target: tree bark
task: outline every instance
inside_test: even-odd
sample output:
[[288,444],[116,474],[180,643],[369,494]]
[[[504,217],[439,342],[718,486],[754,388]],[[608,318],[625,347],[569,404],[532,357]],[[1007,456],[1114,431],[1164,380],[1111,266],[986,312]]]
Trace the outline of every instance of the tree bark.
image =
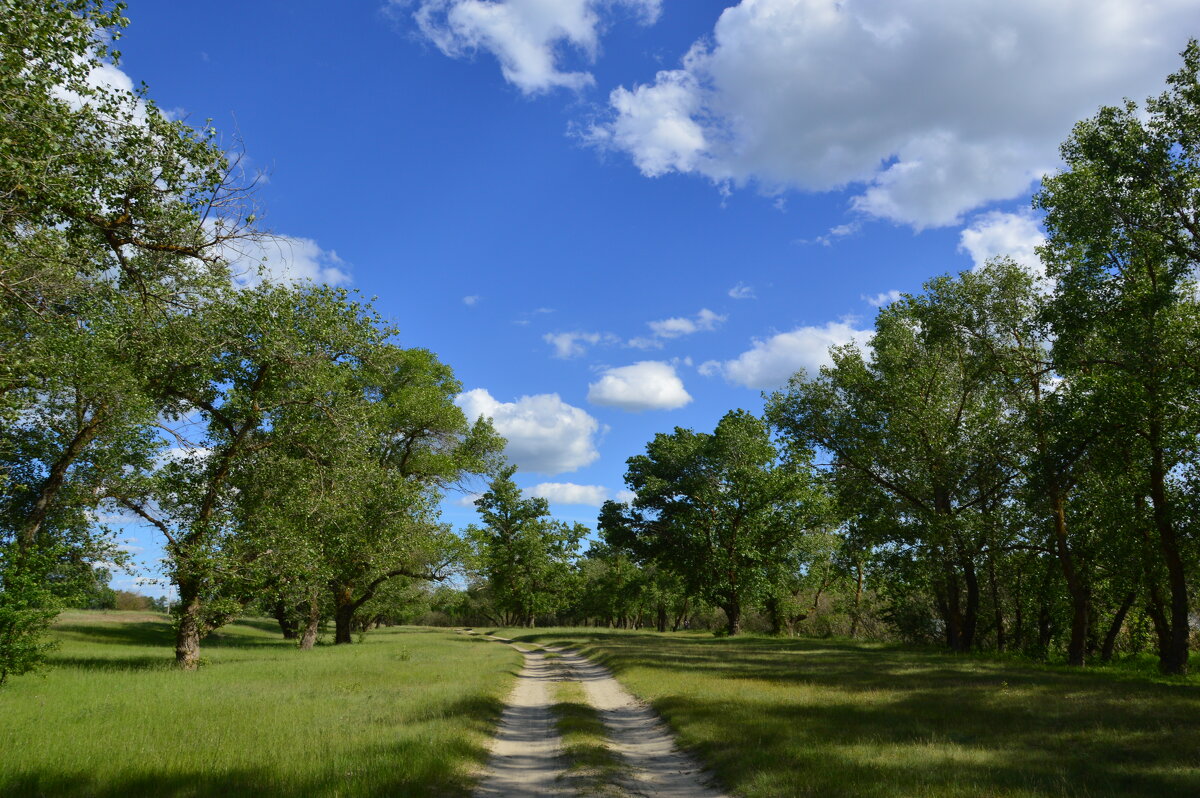
[[284,640],[292,640],[297,639],[299,635],[299,626],[292,617],[289,609],[286,603],[281,600],[275,603],[273,615],[279,624]]
[[300,636],[299,649],[303,651],[311,650],[314,646],[317,639],[320,621],[320,606],[315,596],[309,600],[307,607],[308,611],[305,620],[302,632]]
[[1170,636],[1166,650],[1160,660],[1159,668],[1162,673],[1172,675],[1186,675],[1188,670],[1189,644],[1190,631],[1188,614],[1189,606],[1185,569],[1171,515],[1166,489],[1166,468],[1162,446],[1152,445],[1162,438],[1157,422],[1151,422],[1152,454],[1150,472],[1150,493],[1154,524],[1159,536],[1160,547],[1167,570],[1170,593]]
[[203,625],[201,614],[202,606],[198,584],[193,579],[185,578],[177,580],[179,592],[179,615],[176,630],[176,666],[183,671],[194,671],[198,669]]
[[1114,652],[1116,640],[1118,636],[1128,612],[1132,608],[1138,593],[1132,589],[1125,597],[1114,617],[1105,635],[1101,650],[1101,660],[1106,663],[1111,661]]
[[335,607],[335,645],[348,644],[352,643],[352,626],[354,615],[359,605],[353,600],[351,588],[343,587],[334,591]]
[[735,597],[722,606],[727,616],[727,632],[729,636],[735,636],[741,633],[741,606],[740,601]]

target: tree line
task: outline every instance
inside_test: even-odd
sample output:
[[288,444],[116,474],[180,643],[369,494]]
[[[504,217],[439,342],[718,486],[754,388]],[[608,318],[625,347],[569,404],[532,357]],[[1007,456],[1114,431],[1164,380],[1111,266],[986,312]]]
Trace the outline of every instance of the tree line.
[[[738,634],[746,607],[763,612],[775,632],[813,614],[825,591],[842,592],[852,634],[860,632],[865,593],[875,608],[883,633],[908,640],[942,643],[952,651],[1018,651],[1040,658],[1063,656],[1070,665],[1112,658],[1117,648],[1155,650],[1163,673],[1185,674],[1196,624],[1192,602],[1200,566],[1200,297],[1200,46],[1192,40],[1164,93],[1140,107],[1129,101],[1077,124],[1060,151],[1066,168],[1044,179],[1033,203],[1045,213],[1046,242],[1039,250],[1044,275],[999,257],[978,270],[938,277],[879,311],[869,345],[836,347],[819,374],[796,374],[785,389],[767,396],[763,420],[739,410],[724,417],[712,434],[683,429],[659,435],[627,465],[626,484],[637,496],[630,504],[606,503],[598,519],[600,540],[579,562],[560,617],[587,619],[597,605],[587,597],[632,564],[663,628],[668,608],[689,600],[722,609],[728,634]],[[494,553],[510,541],[509,523],[497,523],[493,507],[508,491],[494,489],[479,503],[491,537],[481,542],[480,571],[498,608],[516,588]],[[613,601],[632,600],[631,582],[610,588]],[[536,603],[505,619],[534,617]]]
[[[449,621],[525,625],[560,622],[675,629],[718,624],[723,631],[823,632],[939,643],[954,651],[1011,651],[1078,664],[1152,648],[1164,673],[1185,673],[1192,644],[1199,550],[1200,318],[1196,281],[1200,242],[1200,46],[1192,42],[1162,96],[1101,111],[1077,125],[1061,150],[1066,169],[1045,179],[1035,199],[1048,231],[1037,275],[1001,257],[978,270],[938,277],[880,311],[869,345],[836,347],[830,365],[768,396],[763,415],[732,410],[709,433],[680,428],[658,435],[626,465],[632,501],[602,506],[595,531],[553,519],[546,500],[522,495],[489,421],[470,423],[453,401],[462,386],[431,351],[403,347],[370,302],[344,290],[237,274],[239,255],[269,238],[257,225],[251,183],[211,130],[168,118],[146,95],[96,83],[94,70],[117,59],[123,7],[103,0],[0,0],[0,682],[45,660],[48,626],[61,608],[91,601],[126,555],[112,528],[130,517],[155,528],[166,542],[166,570],[175,588],[175,656],[180,668],[196,669],[203,637],[246,610],[267,612],[306,650],[330,621],[336,643],[350,643],[356,629],[433,610]],[[438,518],[441,498],[475,475],[491,479],[477,503],[481,522],[459,534]]]

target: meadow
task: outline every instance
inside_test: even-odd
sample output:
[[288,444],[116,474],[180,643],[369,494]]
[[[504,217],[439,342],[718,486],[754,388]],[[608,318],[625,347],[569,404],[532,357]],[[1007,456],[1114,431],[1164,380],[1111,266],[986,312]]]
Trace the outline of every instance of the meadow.
[[654,706],[676,732],[682,744],[707,763],[725,788],[745,798],[812,796],[1019,798],[1200,795],[1200,679],[1158,678],[1134,667],[1074,671],[1063,667],[849,641],[755,637],[721,638],[697,634],[660,634],[578,629],[508,630],[498,633],[529,642],[572,646],[610,667],[627,689]]
[[0,693],[0,795],[81,797],[290,795],[351,797],[380,795],[435,796],[466,794],[487,756],[487,743],[519,664],[519,655],[510,648],[443,631],[406,628],[380,629],[351,646],[322,646],[304,653],[282,640],[273,621],[245,619],[226,627],[204,642],[202,668],[193,674],[174,671],[171,628],[166,616],[143,613],[72,612],[63,615],[54,630],[61,643],[46,674],[16,678]]

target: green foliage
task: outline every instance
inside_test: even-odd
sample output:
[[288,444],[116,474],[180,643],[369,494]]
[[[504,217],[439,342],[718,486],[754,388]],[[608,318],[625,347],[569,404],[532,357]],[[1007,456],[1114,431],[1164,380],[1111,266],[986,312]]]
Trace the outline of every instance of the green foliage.
[[488,490],[475,502],[484,526],[467,528],[467,537],[472,547],[471,570],[487,580],[495,607],[501,614],[500,622],[533,626],[539,616],[552,614],[565,606],[575,582],[573,568],[580,542],[588,530],[581,525],[569,525],[549,518],[548,502],[541,498],[526,498],[511,478],[516,466],[507,466],[492,479]]
[[629,458],[626,485],[638,495],[629,508],[608,501],[601,510],[600,527],[609,545],[627,549],[681,578],[687,592],[725,609],[731,634],[739,630],[742,608],[766,595],[780,572],[799,569],[805,532],[817,525],[825,508],[811,468],[812,452],[799,444],[778,452],[765,422],[743,411],[727,413],[711,435],[678,428],[671,435],[659,434],[648,445],[646,454]]

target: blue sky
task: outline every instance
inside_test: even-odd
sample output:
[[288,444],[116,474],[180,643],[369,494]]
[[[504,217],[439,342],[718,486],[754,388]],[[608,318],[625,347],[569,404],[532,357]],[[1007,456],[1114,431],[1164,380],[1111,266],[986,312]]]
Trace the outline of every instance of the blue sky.
[[[258,194],[266,227],[285,237],[271,268],[358,288],[400,327],[404,345],[428,347],[453,367],[464,388],[463,409],[490,414],[510,440],[523,487],[550,497],[557,517],[592,523],[598,501],[623,489],[624,463],[656,433],[680,426],[708,431],[731,408],[761,411],[762,397],[798,368],[818,368],[830,343],[865,342],[877,306],[895,292],[915,291],[931,275],[967,269],[991,255],[1009,253],[1029,264],[1040,233],[1028,202],[1038,176],[1057,167],[1057,144],[1100,105],[1160,92],[1190,34],[1200,33],[1200,7],[1192,0],[741,0],[405,0],[207,2],[130,0],[121,69],[160,105],[199,124],[210,117],[228,145],[240,138],[250,166],[266,175]],[[161,546],[148,531],[129,529],[140,558],[152,563]],[[450,499],[444,516],[458,527],[474,521],[474,511]]]

